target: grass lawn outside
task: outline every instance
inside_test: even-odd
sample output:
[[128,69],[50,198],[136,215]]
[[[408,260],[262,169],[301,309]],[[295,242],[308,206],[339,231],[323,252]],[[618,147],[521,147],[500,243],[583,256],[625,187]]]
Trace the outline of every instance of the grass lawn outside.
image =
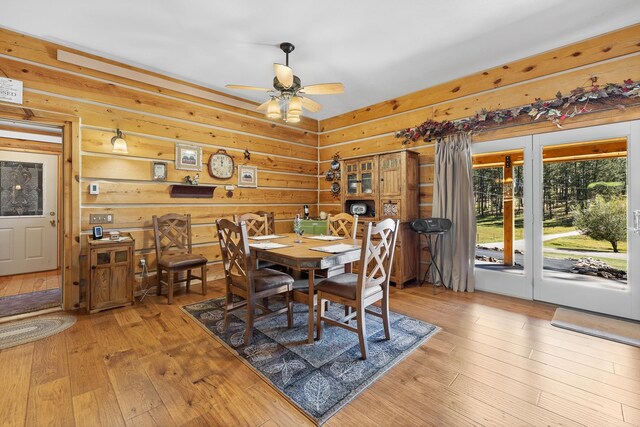
[[[477,234],[476,236],[477,244],[483,244],[503,241],[503,219],[500,217],[486,217],[477,219]],[[543,235],[556,234],[574,231],[576,227],[564,225],[559,220],[544,220]],[[524,238],[524,232],[523,215],[515,217],[514,240],[520,240]]]
[[[575,236],[570,236],[551,240],[544,242],[544,247],[552,247],[566,250],[585,251],[610,252],[614,253],[610,243],[605,241],[598,241],[584,235],[577,235]],[[618,249],[620,253],[627,253],[627,242],[618,242]]]

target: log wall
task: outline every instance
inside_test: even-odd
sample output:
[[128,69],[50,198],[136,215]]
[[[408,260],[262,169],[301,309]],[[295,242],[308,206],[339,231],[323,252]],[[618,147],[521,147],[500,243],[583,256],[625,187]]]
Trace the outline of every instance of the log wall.
[[[277,231],[289,231],[294,214],[301,212],[304,204],[310,205],[315,215],[318,200],[317,185],[317,121],[306,118],[295,127],[267,120],[261,113],[227,105],[62,62],[57,60],[57,48],[169,80],[175,80],[0,28],[0,75],[24,82],[24,119],[37,120],[37,111],[55,112],[78,117],[80,124],[80,212],[70,212],[80,223],[80,242],[84,243],[93,225],[88,222],[90,213],[112,213],[115,223],[104,225],[106,231],[113,229],[132,233],[136,240],[136,274],[140,281],[140,258],[145,257],[153,274],[155,267],[155,254],[151,216],[172,212],[192,214],[195,250],[209,259],[210,278],[221,277],[220,253],[214,226],[214,219],[257,210],[275,211]],[[195,172],[174,169],[175,143],[187,143],[201,146],[203,150],[201,184],[237,185],[237,165],[250,165],[258,167],[258,188],[236,188],[231,198],[221,186],[215,190],[213,199],[178,199],[169,197],[169,185],[183,182],[184,177]],[[206,166],[209,156],[222,147],[235,159],[236,171],[230,180],[217,180],[209,176]],[[125,155],[111,153],[111,140],[117,127],[124,132],[129,152]],[[152,181],[152,162],[158,160],[168,162],[168,178],[166,182]],[[89,182],[99,182],[100,195],[89,195]],[[81,285],[87,284],[85,268],[81,268]],[[250,150],[250,161],[244,158],[245,149]]]
[[[427,120],[452,120],[471,116],[483,108],[492,109],[514,107],[534,102],[535,98],[553,99],[557,91],[566,93],[580,86],[590,85],[590,78],[595,75],[601,85],[610,82],[619,83],[626,79],[640,80],[640,25],[636,25],[574,44],[499,66],[474,74],[321,121],[319,139],[319,170],[321,174],[329,169],[329,162],[336,153],[342,158],[381,153],[402,148],[402,140],[394,137],[394,131],[417,125]],[[404,146],[420,153],[420,213],[422,217],[430,216],[432,204],[434,161],[434,143],[419,141]],[[578,116],[565,122],[564,128],[582,127],[640,118],[640,107],[630,107],[623,111],[616,109]],[[534,123],[488,131],[473,137],[474,142],[540,133],[558,131],[557,127],[548,121]],[[340,211],[339,199],[332,197],[329,190],[331,184],[320,178],[319,210],[332,213]]]

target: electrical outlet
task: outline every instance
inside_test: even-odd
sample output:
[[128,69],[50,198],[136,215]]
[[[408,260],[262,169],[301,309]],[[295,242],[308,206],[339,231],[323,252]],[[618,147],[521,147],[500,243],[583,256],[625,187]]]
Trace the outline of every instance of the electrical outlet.
[[92,224],[109,224],[113,223],[113,214],[90,214],[89,223]]
[[146,260],[145,258],[141,258],[139,262],[140,262],[140,266],[143,267],[146,265]]

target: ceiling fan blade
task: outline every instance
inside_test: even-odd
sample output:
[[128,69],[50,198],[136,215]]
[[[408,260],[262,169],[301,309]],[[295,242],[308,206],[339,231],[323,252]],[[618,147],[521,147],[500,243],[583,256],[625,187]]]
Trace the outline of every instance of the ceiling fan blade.
[[316,95],[333,94],[344,93],[344,85],[341,83],[324,83],[322,84],[315,84],[303,87],[299,90],[306,94]]
[[317,112],[321,110],[322,106],[318,103],[310,98],[302,97],[299,96],[300,99],[303,107],[304,108],[311,112]]
[[278,63],[274,63],[274,71],[277,78],[280,83],[286,88],[292,87],[293,82],[293,70],[289,67]]
[[273,89],[258,87],[254,86],[236,85],[228,84],[224,86],[230,89],[251,90],[258,91],[262,91],[266,92],[271,90]]
[[271,99],[269,99],[260,105],[255,109],[258,111],[267,111],[267,107]]

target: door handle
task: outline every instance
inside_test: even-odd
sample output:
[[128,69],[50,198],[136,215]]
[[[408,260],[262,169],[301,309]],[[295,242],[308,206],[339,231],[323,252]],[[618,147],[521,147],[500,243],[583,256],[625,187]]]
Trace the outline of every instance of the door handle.
[[56,221],[55,219],[51,219],[50,222],[51,225],[55,227],[56,225]]

